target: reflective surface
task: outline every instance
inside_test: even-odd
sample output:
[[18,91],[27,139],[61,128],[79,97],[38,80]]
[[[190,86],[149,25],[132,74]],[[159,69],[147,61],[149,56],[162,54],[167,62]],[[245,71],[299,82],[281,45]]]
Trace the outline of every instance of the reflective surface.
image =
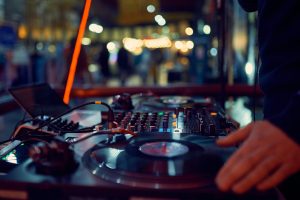
[[95,175],[105,180],[123,185],[145,188],[191,188],[208,185],[212,184],[213,177],[217,171],[222,165],[225,159],[231,152],[220,149],[214,145],[214,139],[195,135],[185,136],[181,135],[180,138],[175,139],[170,136],[157,133],[155,137],[140,136],[132,140],[128,143],[105,146],[99,145],[86,152],[83,158],[84,165]]
[[156,157],[162,157],[169,158],[177,156],[180,156],[185,154],[188,153],[189,149],[186,145],[181,144],[177,142],[168,142],[164,141],[162,142],[152,142],[146,143],[142,145],[139,147],[139,151],[140,151],[145,154],[148,155]]

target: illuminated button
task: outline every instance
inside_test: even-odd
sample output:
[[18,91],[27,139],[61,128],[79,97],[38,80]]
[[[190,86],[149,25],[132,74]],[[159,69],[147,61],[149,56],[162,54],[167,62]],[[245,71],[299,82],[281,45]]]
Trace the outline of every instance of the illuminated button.
[[217,112],[211,112],[210,115],[213,116],[217,116]]
[[173,119],[177,118],[177,115],[174,113],[172,116]]
[[174,128],[177,127],[177,122],[175,121],[171,123],[173,124],[172,125]]

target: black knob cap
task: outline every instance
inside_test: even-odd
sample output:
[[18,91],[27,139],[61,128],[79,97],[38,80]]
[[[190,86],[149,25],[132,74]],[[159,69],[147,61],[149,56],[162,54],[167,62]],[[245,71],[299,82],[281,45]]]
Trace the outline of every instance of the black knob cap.
[[112,106],[115,109],[128,110],[132,110],[134,108],[132,102],[132,100],[130,94],[126,93],[123,94],[114,96]]

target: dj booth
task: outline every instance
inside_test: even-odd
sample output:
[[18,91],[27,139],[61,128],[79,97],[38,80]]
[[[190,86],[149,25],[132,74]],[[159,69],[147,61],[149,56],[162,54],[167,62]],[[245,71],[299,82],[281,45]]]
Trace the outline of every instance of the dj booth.
[[[16,101],[32,117],[18,125],[8,142],[2,145],[0,152],[2,174],[0,178],[0,198],[13,199],[205,199],[209,200],[230,199],[279,199],[276,188],[262,193],[254,190],[242,195],[236,195],[232,193],[224,193],[218,190],[214,181],[217,172],[231,154],[235,151],[237,147],[229,148],[216,147],[215,140],[228,134],[238,128],[238,124],[234,121],[227,117],[222,107],[216,99],[201,91],[196,93],[206,95],[195,95],[195,88],[181,88],[183,95],[174,95],[174,93],[163,93],[164,88],[140,92],[138,88],[109,92],[120,92],[113,95],[112,102],[92,101],[72,107],[64,104],[54,90],[47,85],[25,87],[10,91]],[[74,90],[73,95],[84,97],[98,96],[99,90]],[[99,111],[92,113],[85,113],[79,109],[93,104],[99,105]],[[8,159],[14,156],[18,163],[10,163]],[[95,119],[95,123],[89,124],[81,123],[85,120],[90,122]],[[101,90],[103,96],[110,96],[105,91]]]

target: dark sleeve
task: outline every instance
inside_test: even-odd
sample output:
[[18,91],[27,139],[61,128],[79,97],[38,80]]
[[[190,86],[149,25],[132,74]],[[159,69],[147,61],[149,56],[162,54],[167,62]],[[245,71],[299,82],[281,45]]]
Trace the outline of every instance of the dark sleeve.
[[238,0],[239,3],[244,10],[248,12],[252,12],[257,11],[258,7],[258,1],[256,0]]
[[280,114],[267,119],[268,120],[275,125],[287,133],[288,136],[294,140],[299,144],[300,144],[300,94],[300,89],[293,97],[289,104],[287,106],[285,110]]

